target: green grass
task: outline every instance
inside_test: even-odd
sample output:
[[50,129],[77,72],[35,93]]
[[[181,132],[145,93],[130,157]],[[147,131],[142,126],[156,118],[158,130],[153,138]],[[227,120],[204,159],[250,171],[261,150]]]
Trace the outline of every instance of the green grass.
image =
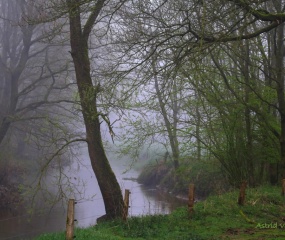
[[[280,195],[281,189],[278,187],[265,186],[259,188],[247,190],[246,203],[243,207],[237,205],[238,190],[218,196],[213,196],[202,202],[195,204],[195,211],[190,218],[186,208],[180,208],[169,215],[161,215],[138,217],[129,218],[127,222],[123,222],[118,220],[102,223],[86,229],[75,229],[75,233],[76,239],[82,240],[89,239],[154,239],[200,240],[205,239],[235,239],[250,240],[257,239],[261,240],[276,239],[285,239],[285,222],[283,216],[285,220],[285,199]],[[64,239],[64,233],[56,234],[45,234],[35,239],[38,240],[55,240]],[[277,225],[278,228],[273,228]]]

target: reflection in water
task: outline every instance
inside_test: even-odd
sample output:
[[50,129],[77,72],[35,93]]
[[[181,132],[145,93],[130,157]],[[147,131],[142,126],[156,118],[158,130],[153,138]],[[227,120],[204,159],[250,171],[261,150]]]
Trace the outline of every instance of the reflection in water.
[[185,206],[186,202],[185,200],[179,199],[175,197],[174,196],[164,192],[157,189],[149,189],[143,186],[141,186],[141,190],[144,196],[149,202],[149,204],[154,204],[153,207],[149,213],[152,214],[167,214],[171,212],[178,207],[183,206]]
[[[75,161],[71,166],[66,168],[65,173],[70,180],[74,180],[74,183],[84,183],[81,187],[75,186],[80,189],[82,186],[80,193],[73,193],[68,197],[77,199],[77,203],[75,206],[75,218],[78,220],[76,224],[77,227],[87,227],[96,224],[96,219],[105,214],[103,200],[96,179],[89,163],[89,159],[86,157],[80,165]],[[138,175],[137,171],[131,170],[124,174],[124,167],[112,166],[122,190],[129,189],[131,193],[130,196],[130,204],[129,215],[131,216],[153,214],[165,214],[169,213],[178,206],[185,205],[185,202],[157,190],[146,188],[134,180]],[[66,209],[62,206],[56,206],[52,209],[47,209],[43,215],[35,216],[24,215],[22,216],[11,216],[8,212],[1,216],[0,217],[0,240],[9,239],[24,239],[29,237],[38,235],[45,232],[65,231],[66,213]]]
[[33,216],[32,217],[28,214],[24,214],[19,216],[13,216],[7,212],[5,216],[0,219],[0,240],[17,239],[27,239],[30,237],[38,235],[45,232],[49,232],[62,231],[65,227],[65,221],[57,221],[57,219],[64,219],[66,215],[65,210],[58,208],[51,211],[46,211],[45,215]]

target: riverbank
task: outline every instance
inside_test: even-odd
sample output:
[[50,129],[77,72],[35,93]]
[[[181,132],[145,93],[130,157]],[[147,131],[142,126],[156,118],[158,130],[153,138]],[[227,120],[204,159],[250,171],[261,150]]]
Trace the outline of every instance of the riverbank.
[[154,187],[165,192],[170,193],[174,196],[187,199],[189,189],[189,184],[191,183],[195,184],[195,189],[196,199],[202,200],[206,198],[210,195],[220,194],[229,191],[230,187],[227,180],[221,170],[221,168],[218,163],[211,161],[207,161],[191,159],[182,159],[178,168],[176,169],[173,168],[173,163],[169,161],[151,162],[140,170],[140,173],[138,178],[138,182],[148,187]]
[[[84,229],[76,228],[75,233],[76,239],[84,240],[93,239],[106,239],[110,240],[125,239],[183,239],[187,240],[218,239],[238,239],[242,240],[267,239],[285,239],[285,202],[280,193],[281,191],[280,187],[263,186],[258,188],[247,190],[246,201],[245,207],[237,205],[238,191],[233,191],[220,195],[208,197],[205,201],[196,203],[194,207],[194,213],[189,217],[186,207],[179,208],[169,215],[160,215],[137,217],[129,218],[127,222],[119,220],[102,223],[95,226]],[[37,240],[55,240],[64,239],[64,232],[55,234],[45,234],[35,239]]]

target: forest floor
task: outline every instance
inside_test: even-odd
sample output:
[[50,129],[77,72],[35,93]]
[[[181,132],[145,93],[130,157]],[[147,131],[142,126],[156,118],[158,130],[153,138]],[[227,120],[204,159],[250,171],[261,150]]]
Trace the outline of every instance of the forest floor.
[[[194,212],[190,217],[186,208],[180,208],[168,215],[159,215],[135,217],[130,218],[125,222],[118,220],[102,223],[96,225],[85,229],[75,228],[75,235],[77,240],[100,239],[116,240],[119,239],[174,239],[188,240],[217,239],[268,240],[285,239],[285,199],[281,194],[281,187],[264,186],[252,189],[247,189],[246,196],[246,202],[244,206],[237,205],[238,191],[233,191],[217,196],[211,196],[201,202],[197,202],[194,207]],[[55,240],[64,239],[65,232],[60,233],[40,235],[36,240]]]

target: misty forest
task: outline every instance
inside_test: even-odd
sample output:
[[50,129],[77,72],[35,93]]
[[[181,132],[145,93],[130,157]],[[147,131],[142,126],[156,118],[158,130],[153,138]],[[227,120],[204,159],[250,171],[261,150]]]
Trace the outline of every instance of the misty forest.
[[[238,216],[246,223],[251,225],[249,212],[261,202],[267,206],[281,199],[276,212],[262,216],[262,220],[252,220],[256,232],[262,223],[278,222],[285,213],[284,196],[285,180],[285,27],[285,0],[277,0],[107,0],[0,0],[0,223],[8,218],[27,213],[31,214],[43,206],[50,209],[57,204],[65,205],[70,196],[80,196],[84,200],[84,188],[98,188],[102,198],[104,213],[97,217],[100,222],[113,222],[124,214],[123,188],[118,180],[117,166],[126,171],[133,169],[140,173],[135,180],[144,186],[154,187],[159,191],[170,192],[175,196],[187,196],[190,183],[195,184],[195,195],[201,204],[210,197],[236,193],[235,200],[237,205],[239,188],[243,185],[252,191],[277,192],[277,197],[258,197],[254,200],[248,200],[248,206],[237,206]],[[83,157],[99,185],[87,185],[80,179]],[[207,235],[190,238],[188,227],[183,226],[176,234],[166,239],[207,239]],[[145,230],[145,226],[140,239],[161,239],[156,231]],[[75,163],[77,167],[76,174],[71,176],[66,169],[70,169]],[[125,237],[136,236],[131,230],[131,221]],[[200,222],[198,205],[193,218]],[[218,227],[225,234],[232,234],[225,225],[226,230]],[[166,216],[156,222],[167,224]],[[270,225],[268,232],[273,231],[274,227]],[[108,237],[100,239],[122,239]]]

